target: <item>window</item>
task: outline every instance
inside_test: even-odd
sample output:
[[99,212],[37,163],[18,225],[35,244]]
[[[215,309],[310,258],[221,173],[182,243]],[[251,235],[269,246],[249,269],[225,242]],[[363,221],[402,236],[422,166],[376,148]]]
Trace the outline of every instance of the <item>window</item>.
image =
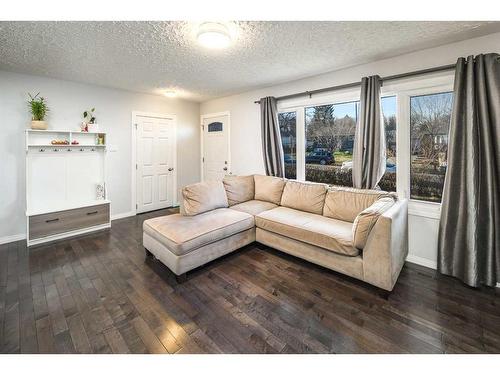
[[296,144],[296,121],[297,119],[296,112],[282,112],[284,113],[279,113],[278,117],[281,137],[284,155],[285,167],[285,178],[296,179],[297,168],[296,165],[297,158],[296,151],[297,151]]
[[441,203],[442,192],[447,164],[448,133],[452,106],[452,92],[436,94],[415,96],[410,97],[410,154],[411,158],[410,167],[410,197],[414,199]]
[[305,108],[305,176],[307,181],[321,182],[336,185],[352,186],[352,156],[359,103],[358,101],[345,103],[322,105]]
[[396,112],[397,104],[396,96],[390,96],[381,98],[381,104],[384,123],[386,143],[386,171],[379,183],[380,189],[387,191],[396,192],[396,139],[397,135],[396,128],[397,124],[396,117]]
[[208,125],[208,132],[219,132],[223,131],[223,124],[220,122],[213,122]]
[[[359,112],[359,101],[344,103],[306,107],[305,112],[306,149],[305,166],[306,180],[344,186],[352,186],[352,159],[356,126]],[[396,96],[382,98],[381,103],[384,120],[386,136],[387,158],[386,172],[380,182],[380,187],[385,190],[396,191]]]
[[[437,206],[429,203],[439,203],[441,199],[447,163],[448,129],[451,115],[453,96],[451,92],[453,85],[453,74],[424,78],[420,77],[411,82],[391,83],[384,87],[386,94],[381,99],[381,106],[385,130],[386,150],[386,170],[378,185],[383,190],[396,192],[402,197],[411,198],[410,206],[422,215],[436,216]],[[352,186],[352,162],[355,134],[360,109],[357,89],[348,92],[344,92],[297,100],[283,101],[279,118],[281,135],[285,157],[285,176],[289,178],[345,186]]]

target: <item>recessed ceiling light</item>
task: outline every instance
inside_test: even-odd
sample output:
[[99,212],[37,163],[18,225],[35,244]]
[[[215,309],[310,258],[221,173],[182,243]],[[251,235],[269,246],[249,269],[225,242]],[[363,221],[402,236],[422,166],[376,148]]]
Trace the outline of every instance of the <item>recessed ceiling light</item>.
[[168,91],[164,91],[163,95],[167,97],[172,98],[176,97],[177,95],[176,91],[172,90],[166,90]]
[[197,35],[197,39],[199,43],[208,48],[215,49],[222,49],[228,47],[231,43],[232,39],[228,27],[222,23],[214,22],[206,22],[201,24]]

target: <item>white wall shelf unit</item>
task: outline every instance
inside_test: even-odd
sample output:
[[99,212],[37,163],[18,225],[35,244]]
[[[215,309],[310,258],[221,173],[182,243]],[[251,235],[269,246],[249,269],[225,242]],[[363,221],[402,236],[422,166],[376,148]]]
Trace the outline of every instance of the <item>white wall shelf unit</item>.
[[[82,146],[105,147],[106,143],[106,132],[89,132],[58,130],[26,130],[26,148],[33,147],[67,147],[65,146],[75,147]],[[53,141],[65,142],[67,143],[52,143]]]
[[[110,227],[110,201],[106,195],[106,146],[107,136],[105,132],[93,133],[67,130],[25,130],[26,148],[26,201],[27,241],[29,246]],[[98,187],[102,187],[103,194],[98,197]],[[53,141],[60,142],[64,141],[68,144],[52,144]]]

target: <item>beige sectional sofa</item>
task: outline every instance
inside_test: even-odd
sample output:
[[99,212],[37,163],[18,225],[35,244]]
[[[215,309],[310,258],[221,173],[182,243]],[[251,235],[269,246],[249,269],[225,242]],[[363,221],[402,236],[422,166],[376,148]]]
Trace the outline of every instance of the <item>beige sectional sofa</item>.
[[187,186],[182,189],[181,213],[150,219],[144,222],[143,244],[147,252],[151,253],[177,275],[182,275],[191,270],[255,241],[322,266],[364,281],[386,290],[392,290],[406,258],[408,250],[407,219],[407,200],[398,200],[394,194],[376,190],[364,190],[302,182],[267,176],[256,175],[252,176],[228,176],[221,182],[205,182]]

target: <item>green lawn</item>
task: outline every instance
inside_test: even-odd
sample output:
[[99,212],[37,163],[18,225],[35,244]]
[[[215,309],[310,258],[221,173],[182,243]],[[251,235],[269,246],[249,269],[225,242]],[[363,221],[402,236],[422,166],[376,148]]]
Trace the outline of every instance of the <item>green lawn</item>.
[[335,162],[335,164],[340,165],[342,165],[343,162],[352,160],[352,154],[345,154],[347,153],[340,151],[336,151],[338,152],[334,152]]

